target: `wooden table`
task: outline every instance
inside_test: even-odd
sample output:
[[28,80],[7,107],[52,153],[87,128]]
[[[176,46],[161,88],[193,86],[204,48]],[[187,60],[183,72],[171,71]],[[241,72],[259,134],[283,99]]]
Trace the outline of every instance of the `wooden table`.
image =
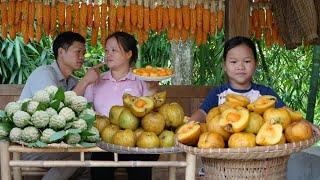
[[[98,147],[86,148],[31,148],[25,147],[18,145],[11,145],[6,141],[0,141],[1,174],[1,180],[11,180],[11,166],[12,168],[13,180],[22,180],[21,167],[88,167],[169,167],[169,180],[176,180],[176,167],[186,167],[185,176],[186,180],[195,180],[195,172],[196,156],[191,154],[186,154],[186,161],[176,161],[176,153],[169,154],[169,161],[118,161],[118,154],[115,153],[114,161],[99,161],[85,160],[84,155],[85,153],[98,152],[106,152]],[[80,153],[80,160],[45,160],[29,161],[20,159],[21,153],[51,153],[53,152],[58,153],[69,152],[73,152]],[[10,153],[13,153],[13,157],[11,161],[10,157]]]

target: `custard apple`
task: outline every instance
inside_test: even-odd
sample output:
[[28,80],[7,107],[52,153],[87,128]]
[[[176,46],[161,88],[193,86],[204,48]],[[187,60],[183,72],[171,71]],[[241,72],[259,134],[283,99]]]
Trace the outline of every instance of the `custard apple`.
[[92,125],[91,129],[87,130],[91,133],[95,135],[90,136],[86,136],[84,140],[88,142],[95,142],[99,141],[100,138],[98,129],[93,126]]
[[33,97],[32,100],[39,102],[45,103],[49,103],[50,102],[50,98],[48,93],[46,93],[48,92],[44,90],[40,90],[36,92]]
[[18,110],[20,111],[15,112],[13,116],[13,123],[18,127],[22,128],[28,125],[31,118],[31,116],[26,112],[22,111]]
[[68,134],[65,139],[66,143],[69,144],[76,144],[80,142],[81,138],[80,134],[76,133],[75,134],[71,133],[73,134]]
[[49,118],[49,114],[45,111],[36,111],[31,117],[31,121],[34,126],[38,128],[43,128],[47,126],[49,122],[50,116]]
[[46,109],[47,114],[48,112],[49,117],[53,117],[51,116],[56,115],[58,114],[56,110],[50,107]]
[[40,135],[38,129],[32,126],[31,126],[24,128],[22,131],[22,139],[24,142],[31,143],[36,142],[39,138]]
[[73,96],[74,97],[78,95],[73,91],[65,91],[64,93],[65,97],[64,102],[65,105],[70,105],[71,104],[71,100]]
[[45,89],[45,90],[49,95],[50,99],[53,99],[55,95],[58,90],[59,89],[55,86],[51,85],[52,86],[47,86]]
[[50,143],[50,137],[57,131],[52,130],[54,129],[47,128],[49,129],[45,129],[42,133],[41,138],[40,136],[40,141],[41,141],[45,143]]
[[74,96],[71,98],[71,102],[70,107],[75,111],[79,113],[84,110],[87,106],[87,99],[85,97],[79,96]]
[[81,131],[83,131],[87,129],[87,125],[86,121],[82,119],[77,119],[79,120],[73,121],[72,128],[79,129]]
[[5,107],[4,111],[6,112],[7,116],[9,116],[13,115],[16,111],[20,110],[20,103],[14,102],[9,102]]
[[65,118],[60,115],[54,115],[50,118],[49,123],[49,127],[55,130],[59,130],[64,128],[66,124],[66,122]]
[[11,142],[18,142],[22,140],[22,129],[21,129],[17,127],[14,128],[10,131],[9,138]]
[[61,109],[59,113],[60,116],[64,117],[64,118],[68,123],[68,121],[72,121],[75,117],[75,114],[73,110],[68,107],[65,107]]
[[39,104],[39,102],[35,101],[30,101],[28,104],[27,108],[27,112],[30,114],[34,114],[32,113],[36,112],[37,108]]

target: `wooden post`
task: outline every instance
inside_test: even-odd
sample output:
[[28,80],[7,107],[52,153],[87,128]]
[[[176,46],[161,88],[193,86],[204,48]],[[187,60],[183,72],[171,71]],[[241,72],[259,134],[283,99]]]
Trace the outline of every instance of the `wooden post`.
[[[169,167],[169,180],[175,180],[176,178],[176,167]],[[177,155],[173,153],[168,155],[170,156],[169,157],[170,161],[176,161],[177,159]]]
[[314,118],[314,112],[317,95],[318,89],[319,89],[318,85],[319,86],[320,60],[320,45],[314,45],[313,54],[312,69],[310,79],[310,85],[308,98],[307,111],[306,119],[311,122],[313,122]]
[[10,159],[10,155],[8,150],[9,144],[9,142],[5,141],[0,141],[0,150],[1,172],[1,180],[10,180],[11,178],[11,173],[9,163]]
[[188,153],[186,154],[187,168],[186,166],[185,180],[195,180],[195,176],[196,162],[196,156]]
[[249,37],[249,22],[250,4],[249,0],[226,0],[225,3],[225,39],[227,40],[233,37],[238,36],[242,36]]
[[[16,180],[22,180],[22,176],[21,169],[20,167],[13,167],[13,179]],[[20,152],[13,152],[13,160],[20,160],[21,154]]]

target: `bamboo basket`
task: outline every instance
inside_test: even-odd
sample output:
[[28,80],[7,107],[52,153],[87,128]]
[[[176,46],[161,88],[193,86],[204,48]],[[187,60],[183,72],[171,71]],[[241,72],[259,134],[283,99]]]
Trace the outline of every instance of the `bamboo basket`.
[[319,128],[312,124],[313,133],[313,137],[308,140],[271,146],[258,146],[251,148],[218,148],[202,149],[185,145],[176,140],[176,146],[184,151],[201,157],[204,166],[207,179],[278,179],[285,179],[286,177],[287,164],[290,154],[300,151],[313,145],[320,137],[320,132]]
[[183,152],[183,151],[176,147],[164,148],[148,148],[130,147],[121,146],[117,145],[108,143],[101,141],[97,143],[97,146],[106,151],[121,154],[167,154]]

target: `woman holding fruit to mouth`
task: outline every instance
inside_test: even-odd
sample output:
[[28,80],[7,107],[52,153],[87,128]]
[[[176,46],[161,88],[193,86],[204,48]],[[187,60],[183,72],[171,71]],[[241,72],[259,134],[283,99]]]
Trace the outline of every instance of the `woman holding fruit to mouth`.
[[[101,75],[99,79],[93,84],[87,87],[84,95],[88,100],[88,101],[93,103],[93,107],[98,114],[108,116],[112,106],[117,105],[123,105],[122,97],[124,93],[127,93],[137,97],[152,95],[156,90],[158,84],[152,81],[149,85],[145,82],[137,78],[131,71],[131,67],[135,62],[137,58],[137,40],[131,35],[124,32],[116,32],[107,37],[105,48],[105,62],[109,69],[106,73]],[[142,168],[127,168],[129,179],[152,179],[152,168]],[[115,168],[109,167],[111,168],[91,168],[91,179],[105,179],[106,176],[109,179],[114,179],[114,172]],[[159,155],[137,155],[129,154],[127,155],[121,154],[118,160],[141,160],[154,161],[158,159]],[[113,160],[113,153],[92,153],[92,160]]]

